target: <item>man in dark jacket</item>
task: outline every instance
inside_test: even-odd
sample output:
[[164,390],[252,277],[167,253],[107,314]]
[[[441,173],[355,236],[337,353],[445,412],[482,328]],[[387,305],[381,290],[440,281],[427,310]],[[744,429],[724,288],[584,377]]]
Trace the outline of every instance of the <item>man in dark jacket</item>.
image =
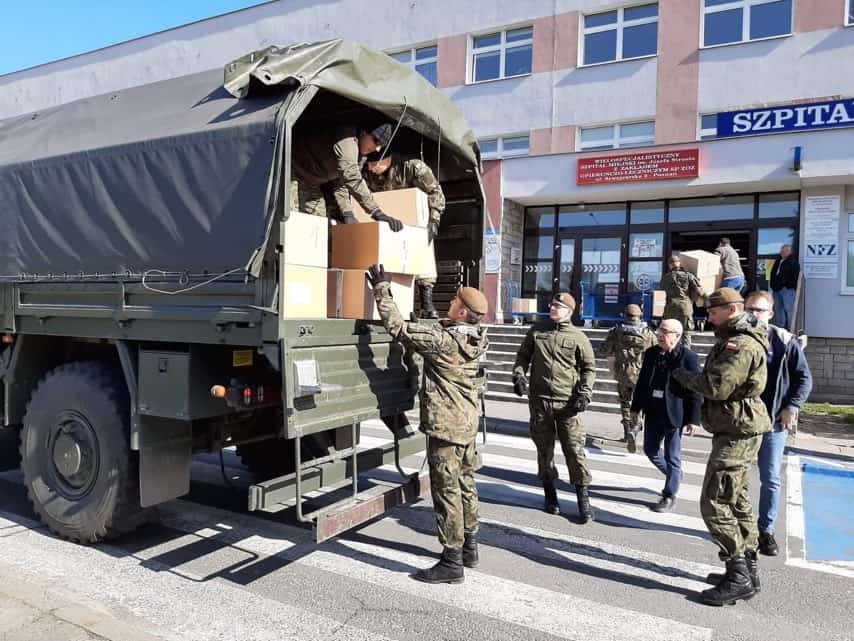
[[[761,487],[758,513],[759,551],[767,556],[777,556],[778,546],[773,535],[778,507],[781,482],[780,473],[788,433],[796,430],[799,409],[807,399],[812,389],[812,378],[810,368],[796,337],[784,329],[769,324],[768,380],[761,397],[772,420],[772,431],[764,433],[758,455],[758,462]],[[769,323],[775,314],[775,307],[768,292],[758,291],[747,295],[746,309],[762,322]]]
[[800,272],[800,266],[797,260],[792,254],[792,245],[785,244],[781,248],[779,257],[774,261],[769,278],[770,287],[773,293],[773,305],[778,326],[787,329],[791,329],[797,285]]
[[595,357],[591,343],[584,333],[572,324],[571,317],[575,307],[575,299],[568,293],[560,293],[554,298],[550,307],[550,320],[532,326],[518,351],[513,372],[514,392],[521,397],[529,390],[527,375],[530,366],[531,379],[529,399],[531,436],[537,448],[538,476],[543,484],[545,499],[544,510],[556,515],[560,511],[554,480],[559,477],[554,462],[555,437],[559,440],[567,463],[571,483],[575,484],[579,516],[584,524],[594,518],[589,501],[588,487],[592,480],[586,461],[584,426],[580,416],[587,408],[591,400],[595,378]]
[[[645,416],[644,452],[652,463],[665,475],[666,480],[660,501],[651,507],[655,512],[668,512],[674,507],[681,479],[681,439],[683,428],[689,436],[700,423],[700,408],[703,400],[699,394],[688,391],[671,379],[672,371],[680,367],[689,372],[700,372],[697,354],[681,344],[682,332],[681,324],[672,318],[662,322],[657,331],[658,346],[653,346],[646,350],[632,401],[631,409],[633,422],[637,422],[641,411]],[[665,449],[662,456],[662,442]]]

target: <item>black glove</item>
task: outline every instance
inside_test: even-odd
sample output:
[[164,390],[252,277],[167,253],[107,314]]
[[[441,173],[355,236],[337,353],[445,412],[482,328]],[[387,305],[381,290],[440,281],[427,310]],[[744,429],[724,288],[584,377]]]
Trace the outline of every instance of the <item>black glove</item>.
[[385,214],[382,210],[378,209],[371,214],[371,218],[375,221],[380,222],[386,222],[392,230],[394,232],[400,232],[403,228],[401,221]]
[[528,383],[527,378],[523,375],[515,375],[513,378],[514,391],[517,396],[522,397],[527,393],[528,389]]
[[387,275],[382,265],[372,265],[368,270],[365,276],[372,288],[376,288],[378,284],[385,282],[386,283],[391,283],[391,277]]
[[432,243],[434,239],[435,239],[439,232],[439,220],[430,220],[428,227],[428,242]]
[[591,401],[586,397],[580,396],[574,401],[573,408],[576,413],[583,413],[588,407]]
[[354,224],[359,222],[354,215],[352,211],[342,211],[341,214],[341,220],[342,224]]

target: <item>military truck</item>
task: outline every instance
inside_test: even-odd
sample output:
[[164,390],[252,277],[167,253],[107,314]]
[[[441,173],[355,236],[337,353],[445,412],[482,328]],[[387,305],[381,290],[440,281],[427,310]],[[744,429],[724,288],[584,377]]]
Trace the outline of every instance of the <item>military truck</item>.
[[[189,492],[193,454],[233,447],[259,479],[248,490],[249,511],[295,502],[298,518],[313,523],[319,541],[424,492],[425,479],[406,476],[394,490],[364,498],[356,483],[359,472],[396,462],[423,449],[423,437],[405,420],[417,394],[418,371],[378,322],[286,317],[283,300],[289,287],[286,252],[292,168],[291,142],[295,134],[346,123],[371,123],[382,117],[397,128],[392,151],[426,158],[436,169],[449,201],[437,242],[438,258],[457,268],[459,284],[480,285],[484,205],[477,140],[452,102],[411,69],[356,43],[339,40],[255,51],[215,70],[123,90],[0,121],[0,315],[3,325],[0,358],[3,428],[18,430],[24,483],[35,512],[51,530],[75,542],[92,543],[127,533],[151,517],[151,507]],[[360,448],[360,423],[380,416],[390,429],[387,445]],[[306,493],[346,486],[346,499],[307,514],[304,508]]]

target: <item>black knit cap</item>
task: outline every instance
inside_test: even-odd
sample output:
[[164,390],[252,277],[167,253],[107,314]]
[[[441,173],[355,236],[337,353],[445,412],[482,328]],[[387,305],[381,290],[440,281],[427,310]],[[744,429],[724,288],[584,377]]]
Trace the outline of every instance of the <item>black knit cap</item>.
[[378,145],[385,148],[390,142],[393,131],[392,126],[387,123],[378,126],[370,132],[375,139]]

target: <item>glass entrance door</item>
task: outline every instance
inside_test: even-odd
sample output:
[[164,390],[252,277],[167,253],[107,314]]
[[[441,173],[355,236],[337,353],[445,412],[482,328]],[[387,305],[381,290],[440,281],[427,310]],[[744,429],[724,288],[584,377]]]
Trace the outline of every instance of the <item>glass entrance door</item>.
[[620,316],[623,305],[621,301],[621,276],[623,271],[622,258],[622,237],[617,237],[582,238],[581,263],[581,289],[583,293],[583,314],[585,318],[602,319]]

